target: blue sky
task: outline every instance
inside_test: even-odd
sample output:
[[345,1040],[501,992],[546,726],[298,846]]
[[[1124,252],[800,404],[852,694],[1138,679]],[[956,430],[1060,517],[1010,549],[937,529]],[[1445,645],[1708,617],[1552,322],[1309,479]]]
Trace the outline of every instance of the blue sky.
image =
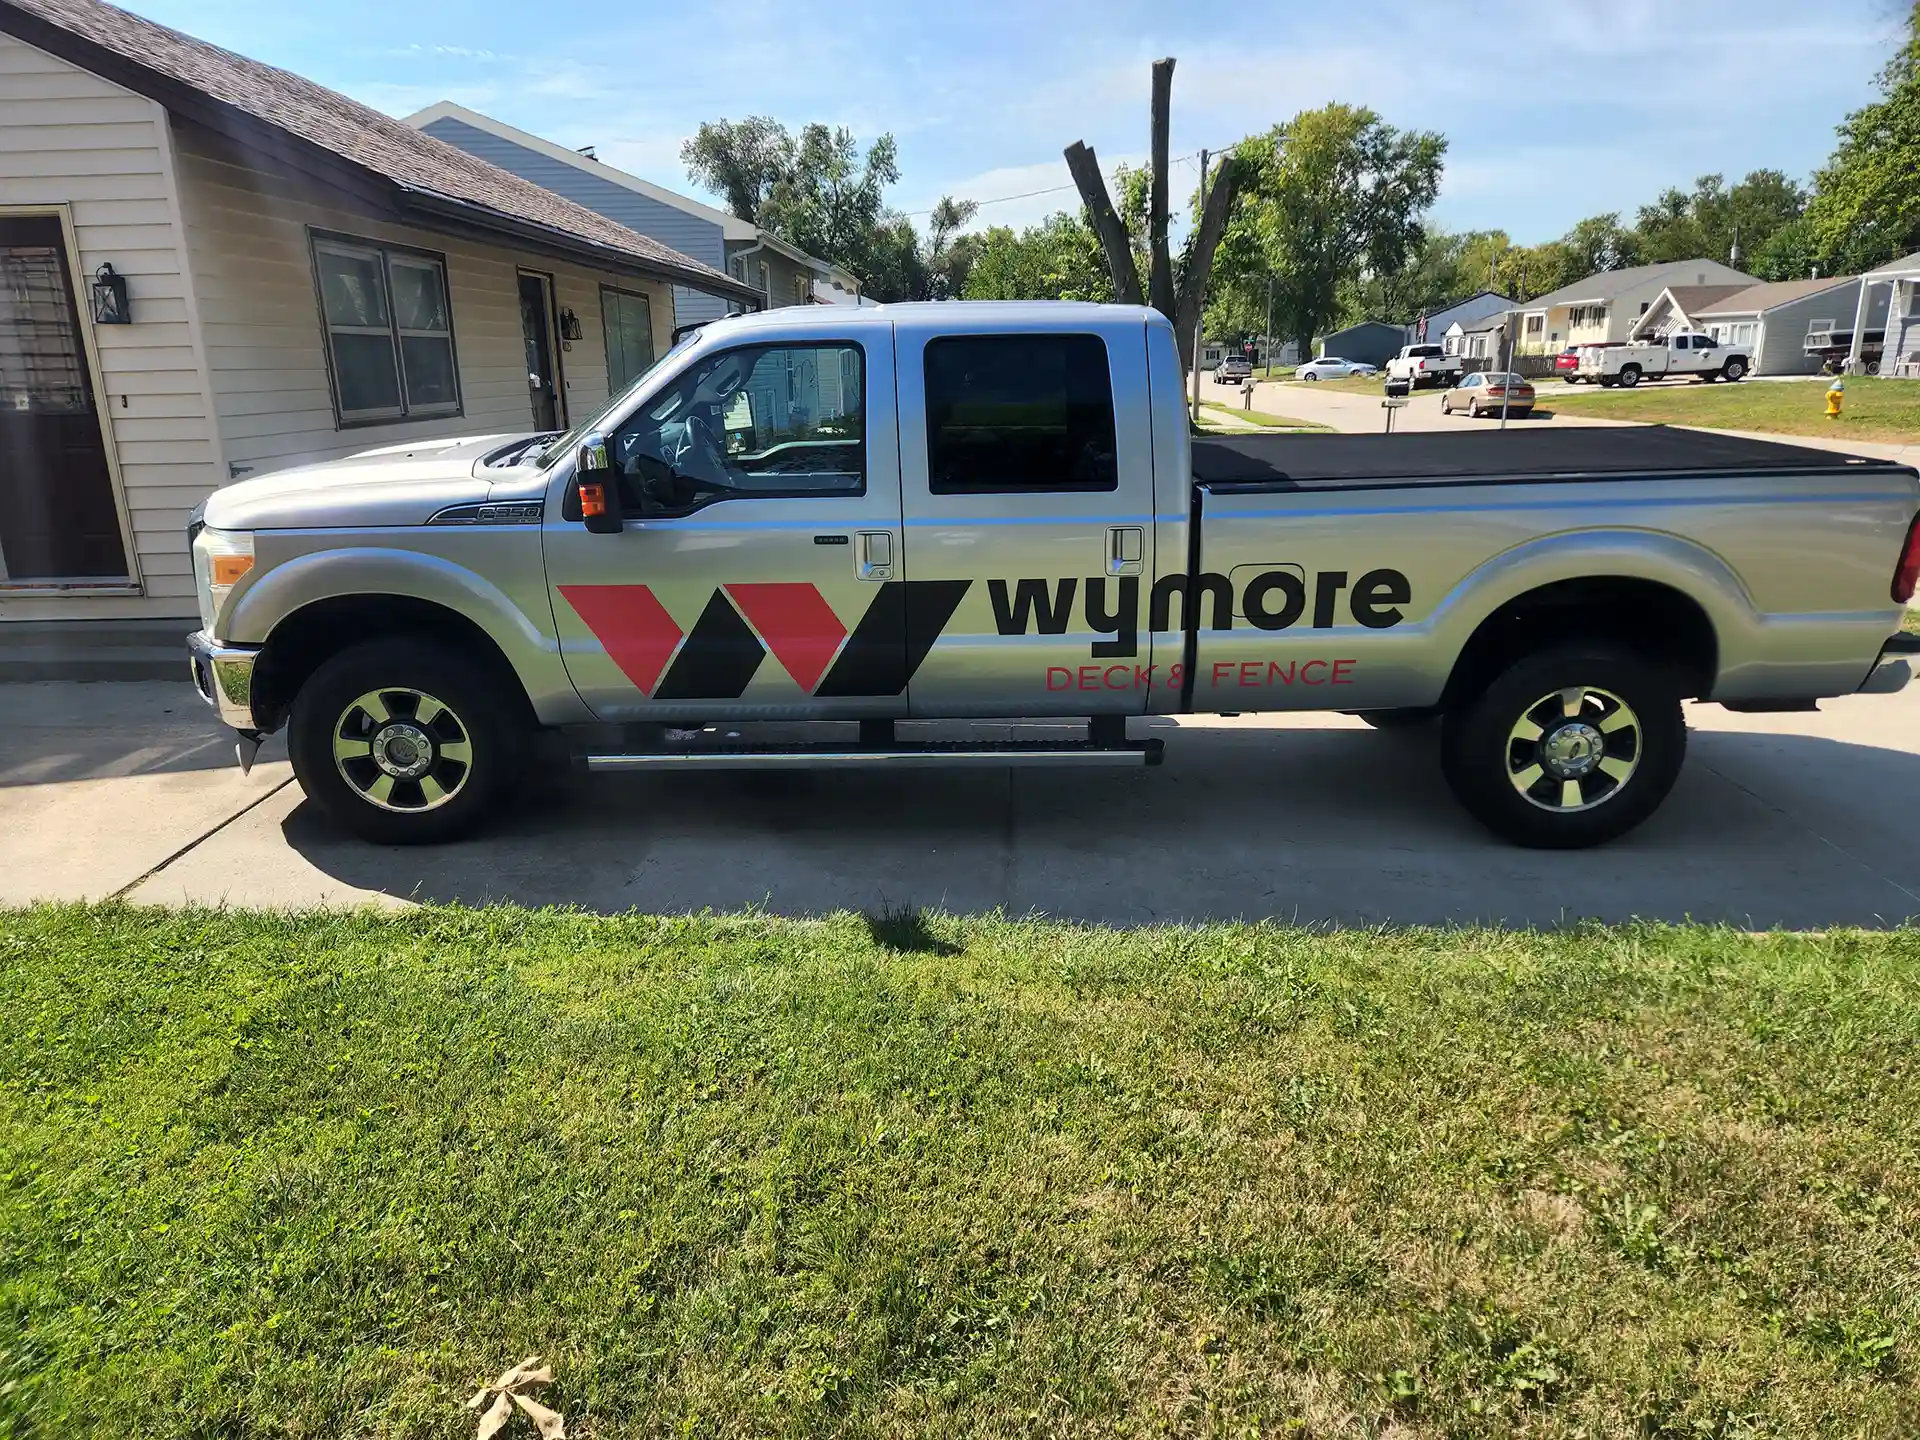
[[[766,112],[794,126],[816,119],[898,139],[903,177],[891,203],[919,213],[946,192],[985,201],[979,223],[1025,224],[1075,202],[1071,191],[1000,200],[1068,183],[1061,148],[1078,137],[1095,146],[1105,166],[1145,157],[1149,61],[1175,54],[1173,152],[1220,146],[1329,99],[1369,104],[1395,125],[1440,129],[1452,142],[1436,218],[1451,229],[1504,227],[1521,244],[1554,238],[1585,214],[1634,208],[1666,185],[1768,165],[1803,178],[1831,152],[1834,125],[1871,95],[1871,79],[1897,42],[1904,7],[1895,0],[1537,0],[1530,5],[1364,0],[1318,5],[1214,6],[1126,0],[990,0],[935,4],[846,1],[827,7],[737,0],[711,7],[629,0],[552,0],[537,6],[492,0],[335,0],[275,5],[253,0],[132,0],[132,9],[216,43],[294,70],[398,116],[448,98],[570,146],[597,144],[601,157],[656,182],[691,192],[678,147],[702,120]],[[1176,168],[1177,191],[1192,189],[1192,160]],[[1472,34],[1465,17],[1507,17]]]

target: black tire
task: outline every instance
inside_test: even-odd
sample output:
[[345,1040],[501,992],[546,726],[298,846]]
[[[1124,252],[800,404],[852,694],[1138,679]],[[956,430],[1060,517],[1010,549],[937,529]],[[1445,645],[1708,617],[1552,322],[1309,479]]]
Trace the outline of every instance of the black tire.
[[1598,383],[1601,388],[1613,388],[1618,384],[1617,380],[1611,377],[1603,377],[1598,380]]
[[[474,831],[535,762],[532,719],[517,689],[509,690],[493,672],[440,643],[417,635],[368,641],[342,651],[321,665],[300,689],[292,707],[289,730],[289,758],[303,791],[332,821],[361,838],[383,844],[441,843]],[[384,771],[373,755],[373,746],[426,767],[418,777],[396,779],[389,770],[384,798],[375,799]],[[347,750],[365,743],[368,753],[336,759],[336,737]],[[429,700],[441,707],[415,724]],[[359,707],[359,700],[379,696],[377,706]],[[386,731],[393,723],[411,728],[401,732]]]
[[1626,388],[1633,388],[1637,386],[1642,376],[1642,372],[1639,366],[1630,364],[1622,367],[1618,377],[1618,383]]
[[[1442,772],[1460,803],[1494,833],[1520,846],[1571,850],[1601,844],[1627,833],[1653,813],[1673,786],[1684,759],[1687,733],[1675,678],[1624,649],[1595,641],[1540,651],[1514,662],[1475,698],[1445,716],[1442,734]],[[1568,717],[1564,697],[1579,690],[1579,715]],[[1538,727],[1535,737],[1522,738],[1526,725]],[[1538,774],[1525,791],[1521,788],[1530,771]]]
[[1863,361],[1864,373],[1869,376],[1878,376],[1881,372],[1881,362],[1877,360]]
[[1404,731],[1413,730],[1430,724],[1439,717],[1440,712],[1436,709],[1428,707],[1349,712],[1374,729],[1385,731]]
[[1737,356],[1727,360],[1721,372],[1721,376],[1729,382],[1738,382],[1743,379],[1747,371],[1747,365],[1745,361]]

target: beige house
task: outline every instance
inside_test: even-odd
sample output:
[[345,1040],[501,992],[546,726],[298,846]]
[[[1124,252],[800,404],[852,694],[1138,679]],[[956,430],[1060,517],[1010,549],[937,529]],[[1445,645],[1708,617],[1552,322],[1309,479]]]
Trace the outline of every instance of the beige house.
[[183,619],[196,611],[184,528],[191,510],[218,484],[295,464],[460,435],[562,428],[607,400],[609,364],[629,373],[669,344],[676,284],[754,305],[753,287],[303,78],[219,49],[95,0],[0,0],[0,621]]
[[1699,258],[1599,272],[1521,305],[1519,353],[1553,354],[1571,345],[1624,341],[1639,320],[1668,286],[1753,285],[1757,279],[1714,260]]

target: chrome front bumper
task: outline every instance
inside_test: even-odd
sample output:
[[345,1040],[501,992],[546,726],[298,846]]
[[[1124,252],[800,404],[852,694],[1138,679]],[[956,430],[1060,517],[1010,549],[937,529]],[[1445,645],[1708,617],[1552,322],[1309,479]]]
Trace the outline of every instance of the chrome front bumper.
[[196,688],[204,700],[214,708],[224,723],[238,730],[252,732],[256,727],[251,700],[252,672],[259,653],[258,647],[230,646],[214,640],[202,630],[189,635],[187,642],[191,672]]

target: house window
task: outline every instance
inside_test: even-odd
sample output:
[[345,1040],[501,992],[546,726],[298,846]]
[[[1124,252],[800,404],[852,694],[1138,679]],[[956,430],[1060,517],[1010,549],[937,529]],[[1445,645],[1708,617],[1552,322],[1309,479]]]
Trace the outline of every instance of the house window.
[[1537,314],[1526,317],[1526,331],[1529,336],[1538,336],[1544,331],[1544,315]]
[[342,426],[461,414],[461,401],[443,258],[436,254],[315,233],[312,240],[316,278],[326,330],[337,422]]
[[759,289],[766,302],[770,307],[772,295],[770,264],[763,260],[758,263]]
[[607,360],[609,395],[619,395],[652,366],[654,359],[650,304],[648,297],[602,286],[601,307]]

